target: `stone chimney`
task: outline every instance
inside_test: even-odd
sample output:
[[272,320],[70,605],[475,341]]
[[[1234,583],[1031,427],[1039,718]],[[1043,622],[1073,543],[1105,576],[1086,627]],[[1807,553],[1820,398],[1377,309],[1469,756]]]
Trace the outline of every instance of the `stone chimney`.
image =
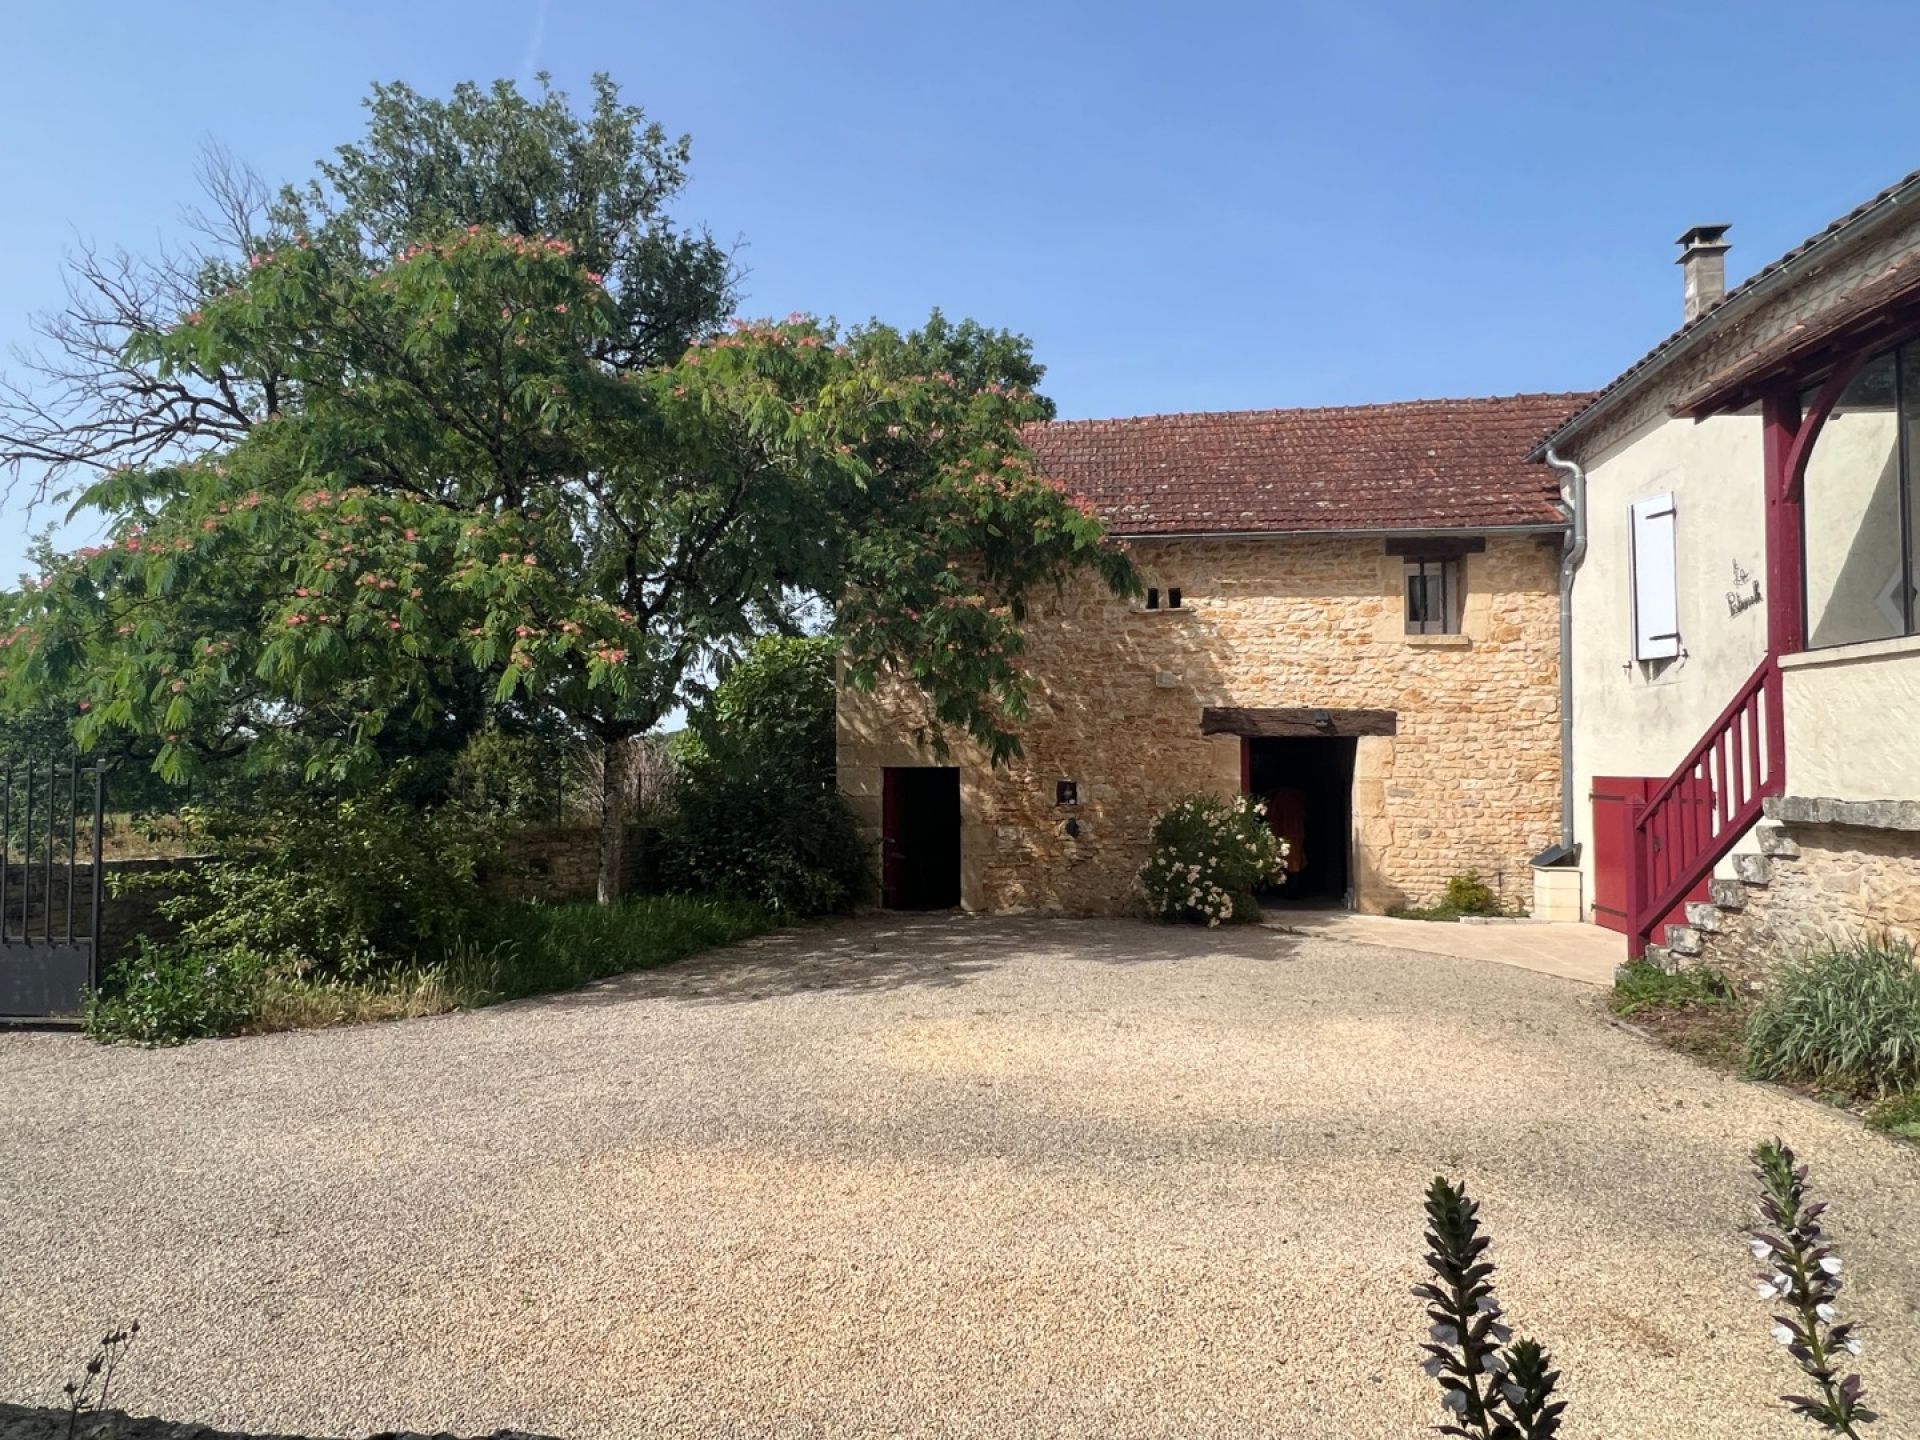
[[1677,242],[1683,249],[1678,261],[1683,270],[1684,322],[1690,322],[1719,302],[1726,292],[1725,254],[1732,247],[1723,239],[1731,225],[1697,225],[1684,233]]

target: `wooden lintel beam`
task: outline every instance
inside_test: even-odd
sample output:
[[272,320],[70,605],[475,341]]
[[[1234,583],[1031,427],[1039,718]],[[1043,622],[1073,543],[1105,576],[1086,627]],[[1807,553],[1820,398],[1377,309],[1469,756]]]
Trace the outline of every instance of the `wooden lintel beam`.
[[1202,713],[1202,735],[1226,734],[1252,738],[1300,738],[1320,736],[1391,736],[1397,732],[1397,712],[1386,710],[1314,708],[1262,708],[1204,707]]

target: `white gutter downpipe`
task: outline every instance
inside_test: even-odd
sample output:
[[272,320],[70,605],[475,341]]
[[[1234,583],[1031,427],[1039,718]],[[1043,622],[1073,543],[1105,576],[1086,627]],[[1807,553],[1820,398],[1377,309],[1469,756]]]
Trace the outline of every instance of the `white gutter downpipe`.
[[1567,477],[1570,496],[1571,524],[1563,551],[1559,595],[1559,638],[1562,795],[1561,844],[1569,848],[1574,844],[1576,803],[1573,764],[1573,727],[1571,710],[1573,682],[1572,588],[1575,574],[1587,551],[1587,477],[1582,465],[1561,458],[1550,444],[1544,451],[1545,460]]

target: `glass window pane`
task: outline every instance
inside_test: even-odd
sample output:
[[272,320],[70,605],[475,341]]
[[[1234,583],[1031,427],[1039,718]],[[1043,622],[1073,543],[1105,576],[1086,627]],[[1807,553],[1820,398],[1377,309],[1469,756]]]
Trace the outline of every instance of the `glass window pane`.
[[1817,438],[1806,469],[1804,495],[1808,645],[1818,647],[1892,637],[1904,633],[1906,585],[1900,491],[1901,486],[1895,355],[1890,351],[1872,361],[1848,387]]

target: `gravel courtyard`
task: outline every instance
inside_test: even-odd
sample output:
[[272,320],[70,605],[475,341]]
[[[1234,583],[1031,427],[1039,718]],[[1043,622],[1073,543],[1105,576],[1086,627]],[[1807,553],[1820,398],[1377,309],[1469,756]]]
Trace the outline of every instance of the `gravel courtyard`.
[[1595,989],[1517,969],[1256,930],[1210,933],[1123,923],[881,918],[783,935],[577,994],[440,1019],[137,1052],[52,1033],[0,1033],[0,1401],[52,1403],[107,1327],[137,1316],[144,1330],[115,1390],[126,1408],[216,1424],[331,1434],[517,1426],[564,1436],[1415,1436],[1438,1417],[1432,1390],[1417,1372],[1420,1191],[1436,1170],[1466,1176],[1484,1201],[1510,1314],[1557,1352],[1578,1437],[1805,1435],[1764,1401],[1792,1385],[1740,1246],[1749,1143],[1779,1133],[1812,1160],[1853,1280],[1842,1299],[1867,1323],[1862,1366],[1892,1434],[1920,1434],[1920,1156],[1788,1095],[1719,1078],[1606,1024]]

